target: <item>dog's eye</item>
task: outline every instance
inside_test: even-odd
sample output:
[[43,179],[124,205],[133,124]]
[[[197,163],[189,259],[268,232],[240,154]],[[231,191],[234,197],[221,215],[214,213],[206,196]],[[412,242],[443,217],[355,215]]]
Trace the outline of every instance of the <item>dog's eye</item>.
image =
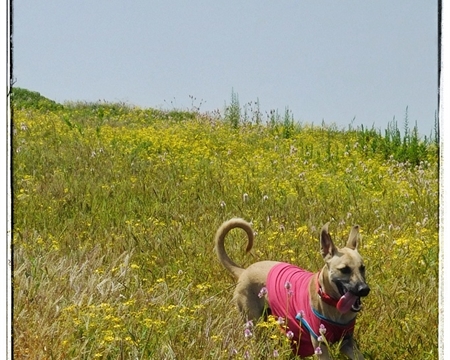
[[338,270],[342,271],[341,272],[341,273],[346,274],[350,274],[351,272],[351,268],[348,266],[346,266]]
[[363,273],[365,272],[365,266],[363,265],[361,266],[360,267],[360,272]]

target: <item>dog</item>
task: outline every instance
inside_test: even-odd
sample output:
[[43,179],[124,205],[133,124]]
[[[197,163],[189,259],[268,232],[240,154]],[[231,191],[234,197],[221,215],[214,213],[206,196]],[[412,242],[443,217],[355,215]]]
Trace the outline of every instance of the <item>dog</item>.
[[306,357],[315,354],[321,359],[330,359],[327,344],[340,342],[340,351],[351,359],[364,359],[353,338],[353,331],[357,314],[362,309],[361,298],[369,294],[370,290],[365,278],[365,268],[363,259],[357,250],[360,239],[359,226],[352,226],[346,246],[340,249],[335,246],[328,231],[329,223],[325,224],[321,230],[319,239],[320,251],[325,263],[321,271],[315,274],[287,263],[272,261],[261,261],[244,268],[236,264],[227,254],[224,244],[226,235],[234,228],[239,228],[245,231],[248,237],[247,252],[251,250],[254,240],[254,234],[250,223],[240,218],[233,218],[223,223],[217,231],[214,240],[216,253],[220,262],[237,280],[233,298],[245,321],[257,321],[263,316],[270,314],[282,320],[285,325],[284,330],[292,338],[291,343],[295,355]]

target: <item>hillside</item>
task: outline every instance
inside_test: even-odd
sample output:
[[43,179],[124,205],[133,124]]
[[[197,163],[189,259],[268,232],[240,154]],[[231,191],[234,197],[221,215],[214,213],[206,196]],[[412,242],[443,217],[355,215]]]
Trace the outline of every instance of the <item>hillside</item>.
[[271,322],[259,326],[260,335],[246,340],[238,313],[230,303],[234,281],[220,265],[213,251],[213,236],[222,222],[236,215],[252,222],[257,235],[252,254],[244,254],[245,236],[237,231],[227,236],[226,247],[232,259],[245,266],[264,259],[292,262],[315,272],[324,265],[318,250],[318,230],[327,221],[336,244],[343,245],[353,224],[361,225],[363,239],[360,251],[366,262],[368,280],[372,289],[357,320],[356,338],[367,359],[438,359],[438,149],[435,141],[417,139],[413,129],[402,137],[395,125],[382,134],[372,129],[339,130],[333,127],[316,127],[295,123],[291,117],[261,119],[243,118],[238,108],[232,108],[223,116],[194,112],[142,109],[121,104],[97,103],[58,104],[26,90],[15,91],[13,98],[13,164],[14,356],[20,358],[86,359],[91,358],[116,359],[228,359],[234,357],[270,358],[276,350],[281,358],[288,358],[290,351],[282,335]]

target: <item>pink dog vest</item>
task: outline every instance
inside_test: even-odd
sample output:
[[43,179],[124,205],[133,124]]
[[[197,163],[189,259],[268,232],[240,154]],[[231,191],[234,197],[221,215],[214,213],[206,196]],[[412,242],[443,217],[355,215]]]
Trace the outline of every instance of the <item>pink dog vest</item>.
[[[314,274],[290,264],[285,263],[281,263],[274,266],[269,272],[266,285],[269,305],[272,315],[284,318],[290,331],[294,334],[293,341],[296,341],[292,345],[295,353],[301,357],[305,357],[313,355],[315,350],[311,341],[311,335],[317,339],[320,335],[325,336],[329,344],[340,340],[344,336],[353,334],[355,319],[347,324],[340,324],[325,318],[314,309],[310,305],[309,286],[310,282]],[[326,329],[325,334],[320,334],[319,330],[321,323]]]

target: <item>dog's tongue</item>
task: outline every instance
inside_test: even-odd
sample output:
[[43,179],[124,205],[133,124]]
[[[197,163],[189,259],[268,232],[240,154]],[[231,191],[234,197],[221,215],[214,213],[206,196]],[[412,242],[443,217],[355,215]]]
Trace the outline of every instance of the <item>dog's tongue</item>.
[[358,297],[350,292],[346,292],[339,300],[336,306],[339,312],[344,313],[346,313],[351,310],[352,306],[358,298]]

